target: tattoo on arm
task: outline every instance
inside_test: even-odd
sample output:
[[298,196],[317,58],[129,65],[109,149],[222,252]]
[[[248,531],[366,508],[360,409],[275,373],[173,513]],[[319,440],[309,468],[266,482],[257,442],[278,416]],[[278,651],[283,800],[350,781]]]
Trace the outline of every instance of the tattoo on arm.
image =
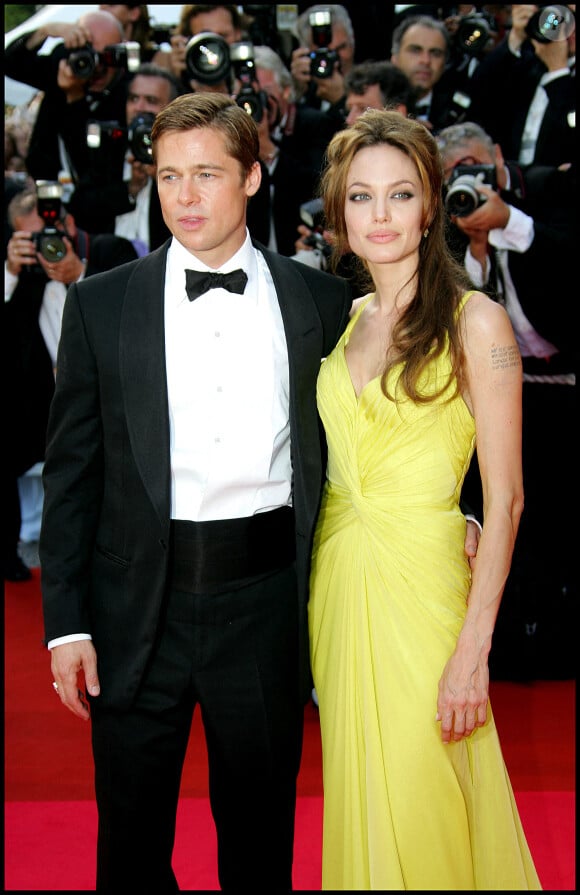
[[500,346],[494,345],[491,350],[491,365],[494,370],[503,369],[521,365],[521,360],[519,348],[515,345]]

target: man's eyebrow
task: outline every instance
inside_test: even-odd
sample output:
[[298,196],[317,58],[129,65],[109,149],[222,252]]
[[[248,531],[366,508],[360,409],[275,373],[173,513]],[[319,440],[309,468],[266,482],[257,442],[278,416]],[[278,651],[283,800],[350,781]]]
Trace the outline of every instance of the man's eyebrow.
[[165,165],[162,167],[158,168],[158,172],[164,171],[171,172],[179,172],[185,170],[191,170],[195,171],[206,170],[222,171],[225,170],[223,166],[210,162],[205,163],[200,163],[183,168],[179,168],[173,165]]

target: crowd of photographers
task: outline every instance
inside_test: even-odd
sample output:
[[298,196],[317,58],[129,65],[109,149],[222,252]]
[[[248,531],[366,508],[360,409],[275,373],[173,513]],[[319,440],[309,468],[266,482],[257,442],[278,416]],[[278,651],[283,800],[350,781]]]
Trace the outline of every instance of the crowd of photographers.
[[[152,32],[146,6],[100,6],[72,23],[54,22],[20,36],[6,47],[4,73],[39,90],[28,115],[14,109],[6,123],[5,195],[7,202],[22,192],[33,196],[34,229],[23,227],[18,198],[6,221],[6,288],[11,362],[19,372],[14,414],[27,407],[43,421],[51,394],[50,384],[39,382],[38,367],[53,369],[53,350],[47,347],[46,320],[51,316],[54,340],[68,282],[156,248],[170,236],[161,215],[150,151],[150,133],[154,116],[177,95],[194,90],[227,92],[255,119],[259,131],[262,187],[249,206],[248,225],[253,236],[278,252],[327,269],[333,235],[324,229],[324,210],[316,195],[326,147],[335,132],[350,125],[366,108],[395,108],[422,121],[437,138],[446,174],[450,242],[476,285],[507,305],[524,359],[524,461],[528,477],[528,507],[503,610],[511,638],[517,627],[531,672],[548,617],[560,612],[567,619],[574,591],[570,537],[562,500],[575,475],[571,454],[576,352],[571,310],[573,242],[572,198],[576,185],[575,106],[575,6],[487,5],[391,7],[379,36],[382,53],[365,56],[368,34],[345,5],[281,6],[185,5],[178,22],[162,34]],[[23,580],[30,576],[17,551],[20,516],[16,502],[3,542],[4,579]],[[25,423],[8,473],[12,495],[17,475],[44,456],[38,437],[31,452]],[[105,233],[109,240],[96,265],[87,248]],[[35,295],[33,315],[17,310],[27,292]],[[349,257],[338,262],[337,274],[350,278]],[[381,4],[368,4],[369,28],[373,28],[372,10]]]

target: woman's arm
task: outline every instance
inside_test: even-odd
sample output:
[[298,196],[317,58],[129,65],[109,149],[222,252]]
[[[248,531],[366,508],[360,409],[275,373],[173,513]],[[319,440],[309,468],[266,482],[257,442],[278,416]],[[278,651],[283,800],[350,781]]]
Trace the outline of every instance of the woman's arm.
[[466,375],[464,398],[475,418],[478,459],[483,491],[484,524],[472,572],[472,581],[466,616],[456,647],[443,672],[439,685],[437,712],[443,742],[459,740],[486,722],[489,681],[488,656],[491,648],[493,631],[510,565],[523,504],[523,486],[521,461],[522,367],[520,354],[506,310],[482,294],[476,292],[466,305],[461,319]]

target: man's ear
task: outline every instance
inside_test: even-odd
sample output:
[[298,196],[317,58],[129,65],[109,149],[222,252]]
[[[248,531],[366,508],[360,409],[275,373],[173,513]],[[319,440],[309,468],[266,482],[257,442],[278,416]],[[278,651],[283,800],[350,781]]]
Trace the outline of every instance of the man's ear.
[[257,160],[252,166],[246,178],[246,195],[249,197],[254,196],[257,192],[261,184],[262,174],[260,163]]

